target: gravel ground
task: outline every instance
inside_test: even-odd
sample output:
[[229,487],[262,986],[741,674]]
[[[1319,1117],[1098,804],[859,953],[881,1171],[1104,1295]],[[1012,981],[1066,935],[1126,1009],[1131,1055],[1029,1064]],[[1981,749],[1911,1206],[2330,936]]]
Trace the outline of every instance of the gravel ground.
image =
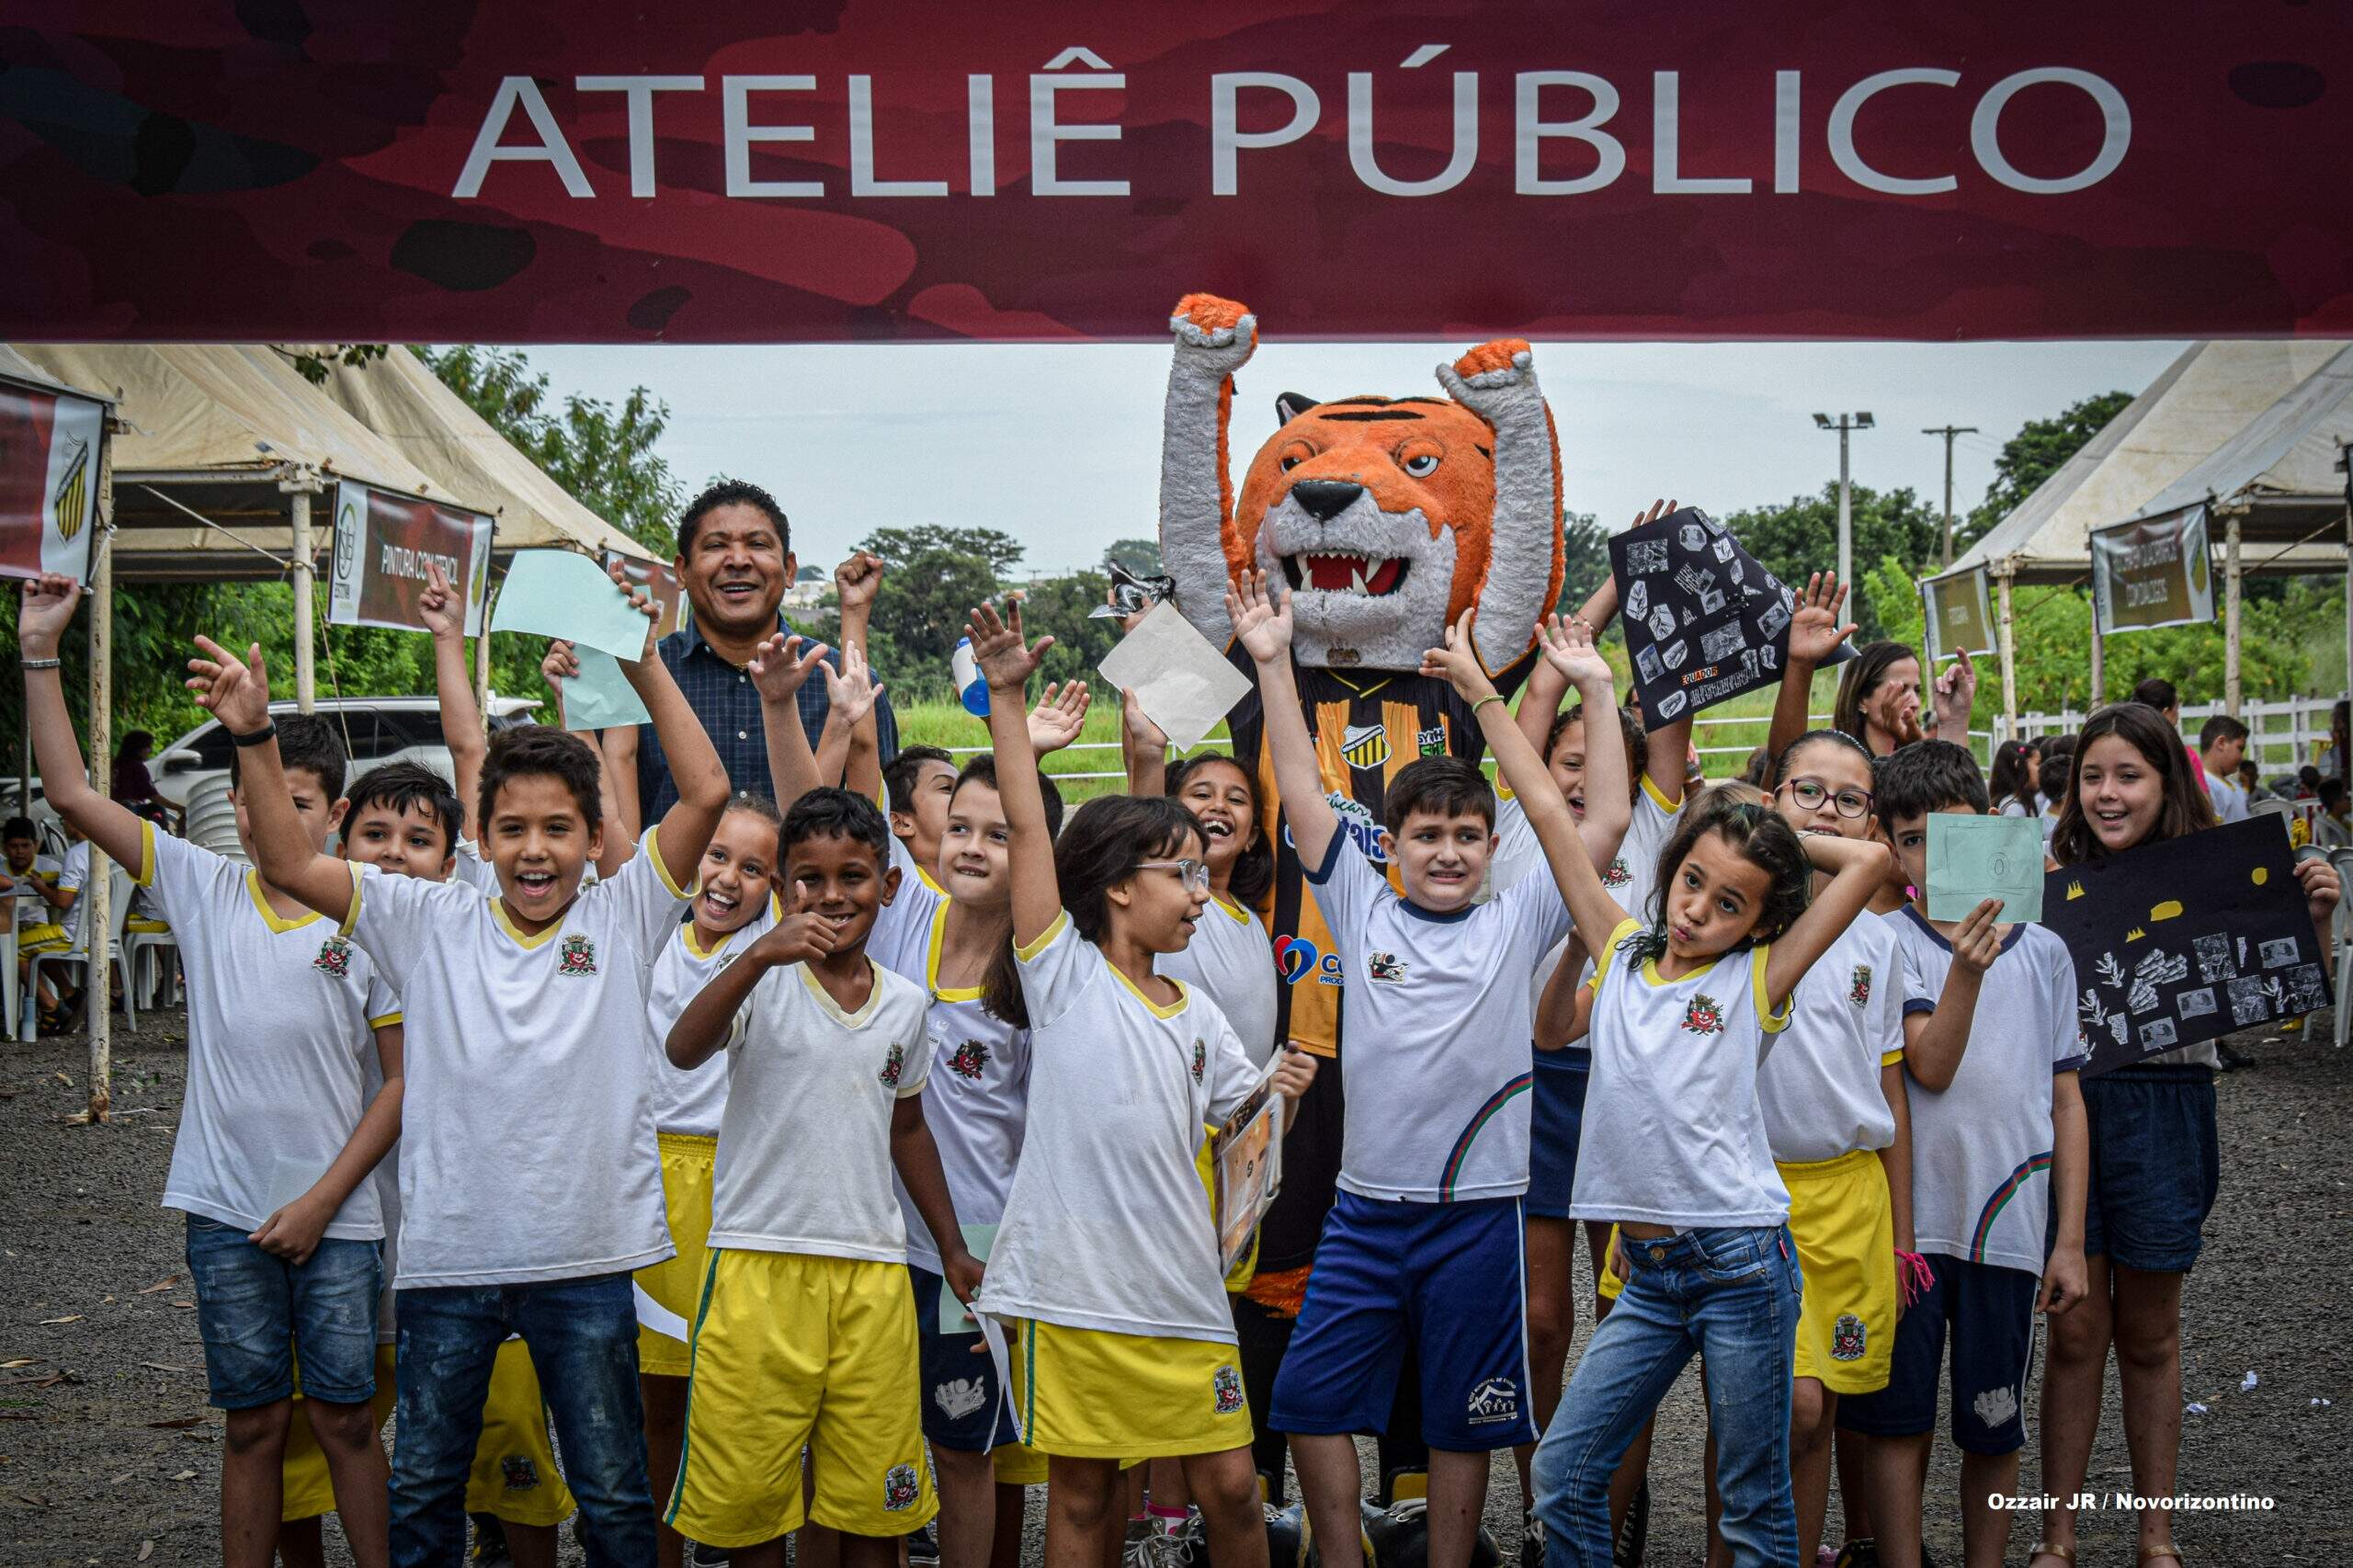
[[[185,1074],[184,1018],[167,1013],[115,1049],[115,1120],[98,1128],[67,1122],[84,1106],[86,1046],[77,1038],[0,1045],[0,1563],[216,1563],[220,1417],[206,1406],[200,1347],[182,1256],[180,1217],[157,1208]],[[2184,1336],[2186,1397],[2208,1408],[2186,1420],[2181,1490],[2270,1497],[2272,1511],[2183,1517],[2177,1536],[2192,1562],[2336,1561],[2353,1540],[2353,1357],[2342,1330],[2353,1230],[2344,1154],[2353,1127],[2353,1063],[2316,1026],[2307,1037],[2239,1040],[2259,1065],[2224,1076],[2219,1092],[2225,1176],[2205,1256],[2188,1291]],[[1686,1374],[1659,1421],[1650,1562],[1695,1565],[1702,1554],[1697,1375]],[[1954,1452],[1940,1442],[1930,1476],[1929,1545],[1942,1562],[1960,1562]],[[2134,1528],[2128,1513],[2086,1515],[2082,1562],[2131,1562]],[[2114,1378],[2092,1471],[2095,1489],[2130,1485]],[[1507,1457],[1496,1466],[1487,1521],[1506,1553],[1517,1556],[1518,1494]],[[2033,1537],[2031,1517],[2019,1521],[2009,1556],[2021,1563]],[[2035,1487],[2038,1464],[2029,1442],[2023,1484]],[[1030,1562],[1039,1561],[1034,1497]]]

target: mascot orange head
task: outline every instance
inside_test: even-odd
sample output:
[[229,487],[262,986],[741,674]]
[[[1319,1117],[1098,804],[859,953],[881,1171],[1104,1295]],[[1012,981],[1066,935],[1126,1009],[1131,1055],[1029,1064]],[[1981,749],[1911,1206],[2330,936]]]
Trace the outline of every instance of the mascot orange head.
[[1164,437],[1162,553],[1186,614],[1215,642],[1226,639],[1221,592],[1231,574],[1256,566],[1288,585],[1295,615],[1294,652],[1302,664],[1373,670],[1414,669],[1451,622],[1475,607],[1478,651],[1492,672],[1516,662],[1532,644],[1535,620],[1558,598],[1563,564],[1557,447],[1525,342],[1483,345],[1438,373],[1449,398],[1359,396],[1324,403],[1287,392],[1276,401],[1280,427],[1252,459],[1234,501],[1225,474],[1233,375],[1255,346],[1255,322],[1239,304],[1190,295],[1171,320],[1177,344]]

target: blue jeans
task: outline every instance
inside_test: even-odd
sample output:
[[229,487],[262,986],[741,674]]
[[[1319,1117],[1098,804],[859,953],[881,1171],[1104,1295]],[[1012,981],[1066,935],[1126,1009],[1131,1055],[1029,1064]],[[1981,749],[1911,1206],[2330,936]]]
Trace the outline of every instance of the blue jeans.
[[1798,1551],[1788,1442],[1795,1332],[1800,1312],[1801,1275],[1787,1229],[1703,1229],[1653,1241],[1623,1239],[1632,1276],[1590,1339],[1533,1461],[1532,1477],[1550,1568],[1610,1568],[1611,1551],[1608,1489],[1611,1476],[1693,1353],[1705,1358],[1710,1419],[1717,1442],[1717,1482],[1722,1503],[1722,1531],[1735,1564],[1780,1566],[1795,1562]]
[[560,1443],[565,1476],[579,1506],[578,1532],[591,1568],[650,1568],[655,1558],[655,1513],[650,1493],[637,1361],[638,1329],[629,1273],[526,1284],[399,1290],[397,1296],[397,1434],[390,1483],[392,1561],[404,1568],[461,1568],[465,1561],[465,1490],[481,1432],[483,1407],[498,1346],[511,1334],[520,1334],[530,1354]]
[[380,1242],[323,1238],[306,1262],[298,1266],[250,1242],[246,1229],[188,1213],[186,1217],[186,1255],[197,1300],[210,1404],[227,1410],[255,1408],[289,1398],[296,1391],[295,1373],[299,1358],[301,1392],[322,1403],[364,1405],[374,1396],[377,1314],[381,1293]]

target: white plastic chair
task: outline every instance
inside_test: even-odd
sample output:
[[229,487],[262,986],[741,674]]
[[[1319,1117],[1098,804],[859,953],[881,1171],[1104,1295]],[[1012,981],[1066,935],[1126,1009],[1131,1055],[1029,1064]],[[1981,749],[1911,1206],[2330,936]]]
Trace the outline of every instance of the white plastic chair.
[[[2348,998],[2347,986],[2353,983],[2353,911],[2340,896],[2331,925],[2336,949],[2335,975],[2335,1044],[2342,1049],[2353,1030],[2353,998]],[[2341,887],[2353,887],[2353,847],[2338,847],[2328,852],[2328,859],[2339,875]]]
[[[130,872],[119,865],[109,865],[108,929],[106,935],[105,960],[122,983],[127,1023],[131,1029],[137,1028],[136,996],[129,964],[125,960],[122,942],[123,927],[130,912],[133,885]],[[27,989],[36,994],[43,965],[79,967],[86,985],[96,991],[96,983],[89,979],[92,933],[88,920],[83,920],[81,941],[67,949],[33,955],[26,980]],[[89,997],[89,1006],[107,1006],[107,997],[102,994]]]
[[122,948],[131,980],[125,984],[128,994],[135,984],[152,1008],[171,1000],[176,967],[165,954],[177,952],[176,935],[169,928],[160,931],[133,931],[125,926],[122,937]]

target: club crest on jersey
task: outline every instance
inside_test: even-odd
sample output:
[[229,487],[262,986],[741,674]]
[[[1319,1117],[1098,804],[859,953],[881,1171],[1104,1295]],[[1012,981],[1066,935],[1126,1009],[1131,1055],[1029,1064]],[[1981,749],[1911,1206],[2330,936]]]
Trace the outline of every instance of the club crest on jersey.
[[891,1466],[883,1480],[883,1506],[886,1511],[904,1511],[914,1506],[919,1499],[920,1490],[916,1472],[911,1464],[903,1463]]
[[1868,1005],[1870,996],[1872,981],[1872,967],[1868,964],[1858,964],[1853,967],[1848,999],[1856,1006],[1860,1007]]
[[1830,1355],[1834,1360],[1853,1361],[1861,1358],[1865,1352],[1867,1328],[1860,1319],[1853,1313],[1841,1313],[1835,1322]]
[[1631,884],[1631,873],[1624,859],[1622,856],[1613,858],[1602,878],[1603,885],[1609,888],[1620,888]]
[[903,1045],[893,1042],[889,1048],[885,1062],[879,1074],[880,1082],[887,1087],[897,1088],[903,1074],[904,1053]]
[[565,976],[586,976],[597,973],[595,946],[592,939],[585,936],[575,934],[565,937],[561,947],[558,974]]
[[1694,996],[1687,1007],[1680,1025],[1685,1030],[1705,1036],[1720,1032],[1723,1027],[1723,1014],[1722,1005],[1710,995],[1700,994]]
[[1403,984],[1407,977],[1407,965],[1393,954],[1382,951],[1375,951],[1367,954],[1367,971],[1369,979],[1375,982]]
[[1193,1044],[1190,1066],[1190,1073],[1197,1085],[1203,1081],[1206,1063],[1206,1041],[1197,1038]]
[[1507,1378],[1490,1378],[1473,1388],[1467,1403],[1466,1418],[1470,1424],[1487,1424],[1515,1420],[1518,1415],[1518,1394],[1516,1383]]
[[349,942],[340,935],[327,937],[322,944],[313,962],[313,969],[338,979],[347,977],[352,949]]
[[526,1492],[537,1489],[541,1483],[534,1460],[528,1456],[509,1455],[501,1459],[502,1482],[507,1492]]
[[1233,1415],[1244,1407],[1244,1389],[1237,1370],[1232,1364],[1219,1367],[1213,1376],[1214,1403],[1215,1413],[1220,1415]]
[[1343,733],[1342,755],[1352,767],[1360,769],[1379,767],[1389,759],[1391,753],[1386,726],[1380,723],[1347,726]]
[[983,1042],[972,1039],[961,1042],[947,1060],[947,1064],[952,1072],[968,1080],[978,1080],[990,1060],[990,1052]]

